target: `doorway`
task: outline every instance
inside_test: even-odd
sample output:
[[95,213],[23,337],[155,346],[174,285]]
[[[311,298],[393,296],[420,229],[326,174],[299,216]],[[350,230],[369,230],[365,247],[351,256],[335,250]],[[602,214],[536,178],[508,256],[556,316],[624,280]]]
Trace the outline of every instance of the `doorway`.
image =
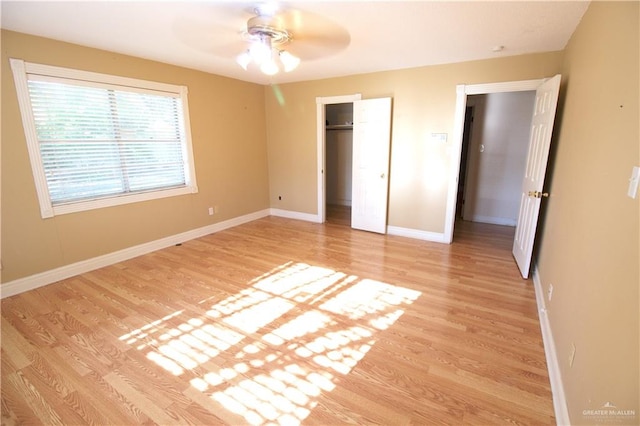
[[452,163],[452,174],[450,178],[451,182],[448,193],[443,241],[450,244],[453,240],[454,227],[456,219],[457,204],[462,153],[463,140],[466,109],[469,98],[473,95],[480,95],[494,93],[500,93],[526,91],[534,91],[545,81],[543,79],[470,85],[458,85],[456,88],[456,107],[454,121],[454,131],[452,153],[451,159]]
[[448,193],[444,235],[444,241],[451,243],[453,239],[453,232],[456,215],[456,208],[464,126],[464,116],[466,111],[467,99],[469,95],[512,92],[535,91],[535,99],[531,121],[530,134],[523,176],[521,182],[520,199],[512,253],[524,279],[529,276],[536,231],[542,198],[550,195],[543,190],[544,181],[557,106],[561,79],[561,75],[557,75],[544,79],[476,85],[459,85],[456,89],[457,95],[454,125],[455,132],[452,160],[452,178]]
[[361,94],[325,97],[316,97],[316,113],[317,121],[316,125],[317,135],[317,213],[316,222],[321,223],[325,223],[327,214],[326,191],[326,139],[327,127],[326,108],[328,105],[339,104],[352,104],[356,101],[361,100]]
[[461,220],[515,227],[518,219],[522,178],[524,173],[530,136],[530,129],[535,99],[535,91],[519,91],[474,95],[467,97],[458,186],[456,220]]
[[347,130],[349,118],[338,118],[343,124],[330,125],[330,127],[339,126],[338,129],[327,129],[327,105],[340,104],[352,104],[352,135],[351,212],[351,228],[383,234],[387,232],[387,224],[391,131],[392,97],[361,100],[359,94],[353,95],[316,99],[317,107],[318,191],[318,222],[322,223],[326,222],[327,202],[327,132],[338,130]]

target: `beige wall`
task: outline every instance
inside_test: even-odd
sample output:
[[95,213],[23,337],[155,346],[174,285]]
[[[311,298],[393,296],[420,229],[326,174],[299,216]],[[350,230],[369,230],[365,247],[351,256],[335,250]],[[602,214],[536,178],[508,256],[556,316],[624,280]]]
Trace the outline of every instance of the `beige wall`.
[[[389,214],[389,225],[437,233],[444,232],[446,201],[449,182],[454,113],[456,100],[456,85],[534,79],[552,76],[560,71],[562,56],[561,51],[504,58],[369,74],[290,84],[266,88],[266,103],[269,159],[269,181],[272,207],[312,214],[317,214],[317,184],[316,97],[334,96],[361,93],[364,98],[393,97]],[[428,139],[434,133],[448,133],[447,144],[434,144]]]
[[[264,90],[261,86],[178,67],[17,33],[2,31],[2,157],[2,281],[7,282],[72,263],[268,208],[268,184],[264,98]],[[11,57],[39,63],[188,86],[192,138],[199,193],[176,197],[59,216],[46,220],[41,219],[9,61]],[[214,205],[219,206],[219,214],[209,217],[207,208]]]
[[[553,284],[553,297],[547,306],[573,425],[596,422],[583,414],[584,410],[597,409],[609,401],[622,410],[635,410],[636,416],[628,423],[637,424],[640,420],[639,387],[639,257],[639,200],[626,197],[628,182],[633,165],[640,165],[639,54],[639,2],[593,2],[566,48],[563,68],[565,96],[558,135],[548,203],[537,264],[544,289]],[[568,363],[572,342],[577,347],[573,368]]]

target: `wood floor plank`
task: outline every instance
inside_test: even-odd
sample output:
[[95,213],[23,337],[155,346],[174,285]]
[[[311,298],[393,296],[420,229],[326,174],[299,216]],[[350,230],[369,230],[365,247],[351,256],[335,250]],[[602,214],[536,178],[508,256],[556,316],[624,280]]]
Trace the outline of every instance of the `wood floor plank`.
[[[68,357],[61,356],[55,349],[43,348],[39,354],[50,364],[50,369],[54,370],[61,379],[67,383],[66,387],[71,391],[62,400],[57,403],[61,413],[70,409],[75,412],[74,416],[78,416],[82,419],[81,424],[106,424],[121,425],[133,423],[135,419],[120,411],[121,404],[110,404],[102,391],[98,392],[86,392],[87,382],[92,382],[91,371],[84,371],[85,375],[81,375],[70,365]],[[64,422],[69,423],[66,417]]]
[[514,228],[460,222],[451,245],[350,230],[348,208],[333,207],[327,212],[338,215],[323,225],[270,216],[2,300],[2,424],[345,424],[554,424],[553,407],[532,282],[522,280],[510,253]]
[[187,405],[185,405],[179,402],[175,402],[170,406],[165,409],[171,417],[182,420],[181,424],[198,425],[207,425],[205,426],[223,424],[223,420],[213,414],[198,404],[193,402]]
[[241,410],[232,405],[227,404],[226,407],[214,399],[211,392],[207,391],[202,391],[194,387],[189,387],[184,392],[185,396],[189,397],[196,404],[210,414],[215,420],[220,419],[220,422],[216,421],[212,422],[212,424],[222,424],[235,425],[246,424],[247,422]]
[[38,351],[38,347],[30,343],[25,336],[21,334],[2,316],[1,330],[2,344],[2,352],[3,372],[12,373],[31,364],[31,356],[34,352]]
[[39,422],[41,421],[46,424],[53,425],[63,425],[64,423],[58,412],[54,410],[49,401],[45,399],[45,395],[41,392],[42,388],[36,388],[34,384],[29,381],[21,371],[17,371],[19,372],[3,377],[2,383],[3,387],[8,387],[8,392],[13,391],[16,395],[20,395],[27,406],[31,409],[34,414],[34,418]]
[[[123,424],[114,422],[110,416],[112,411],[105,407],[96,408],[89,395],[81,393],[77,391],[73,391],[65,396],[63,402],[56,405],[56,408],[63,418],[66,424],[79,424],[98,425]],[[78,420],[73,421],[74,418]]]
[[11,305],[6,309],[2,308],[3,314],[3,318],[26,339],[36,345],[46,345],[48,346],[55,345],[58,341],[55,335],[48,330],[45,325],[40,322],[40,318],[28,311],[22,311],[20,305],[16,304],[15,306]]
[[[151,398],[152,396],[145,392],[141,392],[132,382],[115,371],[104,376],[104,380],[132,403],[153,421],[159,424],[172,424],[176,423],[170,415]],[[138,384],[139,387],[145,384]]]
[[121,390],[114,387],[103,377],[92,371],[87,374],[87,380],[92,383],[91,389],[93,390],[92,396],[95,396],[94,403],[98,408],[102,402],[107,408],[105,411],[104,407],[101,412],[108,412],[109,416],[116,419],[121,418],[127,420],[121,421],[115,421],[114,424],[148,424],[151,420],[141,409],[137,401],[128,400]]

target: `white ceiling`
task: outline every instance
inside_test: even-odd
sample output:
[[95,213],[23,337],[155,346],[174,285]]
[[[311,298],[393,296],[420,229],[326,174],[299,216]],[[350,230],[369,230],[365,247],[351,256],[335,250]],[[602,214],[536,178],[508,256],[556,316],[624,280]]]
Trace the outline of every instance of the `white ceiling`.
[[[258,2],[228,1],[3,1],[1,5],[1,23],[3,28],[177,65],[247,81],[263,84],[302,81],[387,70],[558,50],[563,49],[588,7],[587,1],[369,1],[292,1],[279,3],[280,10],[299,12],[305,18],[302,31],[319,37],[318,28],[327,29],[325,36],[343,36],[346,46],[322,50],[322,41],[318,37],[319,49],[306,57],[301,50],[302,63],[296,70],[269,77],[252,68],[246,72],[235,63],[235,56],[243,50],[240,33]],[[296,35],[297,29],[292,31],[291,51],[310,41]],[[504,50],[496,53],[492,49],[496,46],[504,46]]]

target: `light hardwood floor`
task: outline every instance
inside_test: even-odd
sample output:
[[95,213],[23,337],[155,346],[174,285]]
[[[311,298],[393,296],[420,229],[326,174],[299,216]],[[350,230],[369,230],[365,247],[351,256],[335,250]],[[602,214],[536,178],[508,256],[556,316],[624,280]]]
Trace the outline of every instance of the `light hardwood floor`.
[[351,206],[333,205],[328,204],[326,208],[326,222],[330,224],[344,225],[350,227],[351,225]]
[[532,283],[521,279],[510,253],[513,228],[466,223],[458,224],[452,246],[362,232],[333,224],[321,225],[280,218],[268,217],[2,300],[2,424],[341,424],[554,424],[553,409]]

